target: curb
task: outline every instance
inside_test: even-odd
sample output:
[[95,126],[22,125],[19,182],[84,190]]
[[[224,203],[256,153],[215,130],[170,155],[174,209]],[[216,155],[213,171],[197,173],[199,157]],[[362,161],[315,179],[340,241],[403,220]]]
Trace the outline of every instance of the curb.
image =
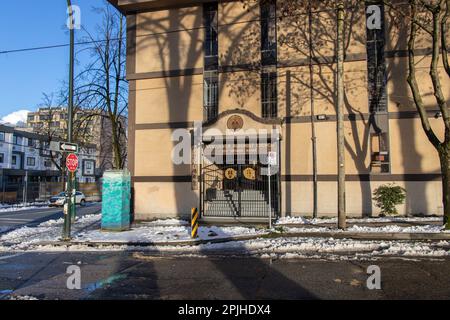
[[186,240],[182,241],[166,242],[119,242],[109,241],[89,242],[73,241],[69,243],[61,241],[51,242],[40,242],[35,245],[42,246],[50,245],[53,246],[63,246],[78,245],[90,247],[119,246],[149,247],[166,246],[196,246],[206,244],[225,243],[230,242],[263,239],[296,238],[325,238],[346,239],[376,241],[443,241],[450,240],[450,233],[368,233],[346,232],[337,232],[331,231],[329,232],[310,232],[288,233],[271,233],[243,236],[238,236],[216,239]]

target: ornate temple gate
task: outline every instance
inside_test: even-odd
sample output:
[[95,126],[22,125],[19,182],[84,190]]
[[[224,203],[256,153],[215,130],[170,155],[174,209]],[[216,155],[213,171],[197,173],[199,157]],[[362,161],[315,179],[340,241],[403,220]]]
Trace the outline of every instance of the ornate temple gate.
[[[202,217],[261,218],[268,218],[271,210],[272,217],[276,217],[280,212],[280,175],[279,170],[275,170],[271,176],[270,187],[269,183],[267,166],[258,161],[250,161],[247,154],[240,162],[236,156],[233,164],[218,164],[212,163],[203,165],[201,179]],[[271,193],[269,202],[269,186]]]

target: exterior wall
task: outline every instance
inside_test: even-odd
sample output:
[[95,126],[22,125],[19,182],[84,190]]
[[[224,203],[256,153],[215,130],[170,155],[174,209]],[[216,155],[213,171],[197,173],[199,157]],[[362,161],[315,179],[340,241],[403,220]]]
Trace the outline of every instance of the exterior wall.
[[[198,206],[200,192],[191,189],[191,166],[176,166],[170,161],[174,144],[170,137],[179,128],[191,129],[194,121],[203,120],[203,51],[202,6],[193,6],[153,11],[149,10],[129,15],[129,34],[128,77],[130,81],[130,170],[133,175],[136,219],[187,216],[191,207]],[[347,211],[351,216],[376,215],[379,211],[371,202],[372,193],[379,185],[393,182],[408,189],[406,205],[399,207],[400,213],[442,214],[440,173],[437,153],[425,137],[413,105],[405,77],[407,61],[404,54],[405,46],[401,41],[402,30],[396,30],[387,13],[387,53],[389,132],[391,171],[387,174],[371,174],[370,116],[367,87],[368,78],[366,45],[365,8],[359,1],[349,1],[356,9],[347,12],[347,17],[353,16],[353,24],[347,44],[347,59],[345,64],[346,122]],[[282,202],[282,215],[312,215],[312,197],[311,88],[312,83],[315,115],[327,115],[325,120],[316,122],[318,161],[319,214],[323,216],[335,216],[337,205],[337,182],[336,112],[334,105],[334,73],[337,66],[333,63],[335,30],[334,15],[320,2],[312,16],[314,45],[313,78],[309,79],[308,14],[300,7],[295,14],[296,19],[281,19],[278,23],[278,115],[283,120],[281,148]],[[240,108],[261,118],[259,9],[256,5],[244,9],[241,2],[219,2],[219,114]],[[425,68],[418,74],[426,105],[432,110],[436,108],[428,75],[429,57],[421,56],[418,63]],[[443,132],[442,119],[434,119],[431,112],[430,122],[442,138]],[[450,81],[443,81],[443,89],[450,103]],[[258,125],[245,118],[247,128]],[[279,16],[285,1],[278,0]],[[425,36],[421,41],[425,50],[428,42]],[[225,118],[214,125],[221,127]]]

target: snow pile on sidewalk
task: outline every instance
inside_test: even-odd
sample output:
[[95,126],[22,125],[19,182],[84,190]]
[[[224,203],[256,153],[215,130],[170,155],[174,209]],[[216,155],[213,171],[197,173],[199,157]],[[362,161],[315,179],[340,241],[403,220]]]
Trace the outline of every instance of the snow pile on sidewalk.
[[[129,231],[117,233],[103,232],[99,230],[87,231],[79,234],[74,240],[78,242],[127,243],[152,243],[189,241],[192,240],[190,236],[191,229],[190,226],[164,226],[157,223],[152,224],[144,224]],[[267,231],[244,227],[220,227],[212,226],[210,227],[199,227],[198,235],[200,240],[221,239],[237,236],[256,235],[267,234]]]
[[[26,250],[32,246],[44,241],[58,241],[61,237],[64,219],[59,219],[57,220],[51,220],[43,223],[35,227],[28,227],[26,226],[7,233],[0,237],[0,252],[7,246],[16,250]],[[97,214],[98,215],[89,215],[78,218],[72,229],[72,234],[75,234],[81,230],[92,225],[100,222],[101,215]]]
[[450,233],[450,230],[445,230],[444,226],[438,225],[424,225],[412,226],[390,225],[376,227],[355,225],[350,227],[345,231],[332,228],[324,226],[320,226],[314,227],[314,225],[310,226],[300,227],[290,227],[288,224],[283,227],[283,232],[288,233],[329,233],[333,232],[334,233],[338,232],[343,233],[343,232],[360,233],[431,233]]
[[450,233],[450,230],[445,230],[444,226],[438,225],[428,225],[414,226],[404,227],[397,225],[391,225],[380,227],[374,227],[358,226],[354,225],[348,229],[349,232],[372,233],[441,233],[445,232],[446,233]]
[[[443,218],[439,217],[379,217],[375,218],[353,218],[347,219],[347,223],[352,223],[356,224],[359,223],[363,224],[374,223],[412,223],[417,222],[421,223],[432,222],[441,222]],[[329,224],[337,224],[337,218],[316,218],[312,219],[301,217],[285,217],[281,218],[277,221],[277,225],[287,225],[291,224],[306,225]]]

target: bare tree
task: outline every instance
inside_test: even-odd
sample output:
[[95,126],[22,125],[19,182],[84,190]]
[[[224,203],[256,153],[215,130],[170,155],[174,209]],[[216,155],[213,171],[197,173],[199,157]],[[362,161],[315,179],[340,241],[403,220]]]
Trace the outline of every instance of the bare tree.
[[[428,139],[437,151],[439,156],[442,176],[442,186],[444,213],[444,225],[450,230],[450,118],[449,107],[442,88],[442,81],[450,77],[450,69],[448,59],[448,20],[450,13],[450,0],[408,0],[406,6],[397,4],[393,1],[385,1],[385,4],[409,24],[409,35],[407,47],[408,53],[408,70],[407,81],[413,97],[414,104],[420,116],[422,127]],[[432,83],[432,94],[435,100],[435,105],[440,111],[445,132],[443,140],[440,139],[430,123],[426,104],[423,99],[431,92],[425,92],[418,82],[417,75],[420,67],[416,58],[416,53],[421,46],[418,39],[424,35],[427,41],[431,40],[431,61],[429,67],[429,73]],[[442,60],[444,72],[440,72],[440,64]]]
[[93,45],[87,48],[91,53],[92,57],[92,61],[78,76],[82,84],[77,86],[76,93],[82,100],[82,105],[96,111],[95,115],[105,118],[106,128],[110,133],[110,140],[106,143],[111,146],[113,157],[113,168],[118,169],[124,168],[127,156],[126,135],[128,100],[127,98],[128,90],[127,82],[125,78],[126,70],[125,66],[126,60],[126,36],[125,18],[108,4],[97,10],[103,17],[102,24],[97,27],[97,32],[95,36],[85,29],[84,30],[86,39]]

